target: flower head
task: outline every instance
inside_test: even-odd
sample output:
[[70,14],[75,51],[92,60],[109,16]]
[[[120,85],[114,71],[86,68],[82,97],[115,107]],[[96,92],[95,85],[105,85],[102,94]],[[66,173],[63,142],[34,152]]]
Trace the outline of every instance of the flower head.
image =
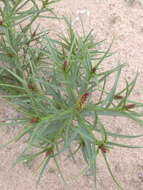
[[83,107],[87,101],[89,94],[89,92],[86,92],[82,94],[79,98],[77,102],[77,106],[80,108],[84,108]]

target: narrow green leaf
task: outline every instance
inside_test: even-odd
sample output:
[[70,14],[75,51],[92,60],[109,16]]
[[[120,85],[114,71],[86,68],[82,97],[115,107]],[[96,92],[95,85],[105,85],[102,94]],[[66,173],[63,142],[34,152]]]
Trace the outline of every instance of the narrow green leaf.
[[62,179],[65,184],[66,186],[67,184],[66,180],[65,180],[60,168],[57,160],[55,156],[53,155],[54,160],[59,173]]
[[99,66],[108,55],[109,52],[112,46],[113,42],[113,40],[110,45],[104,54],[103,57],[100,58],[98,63],[96,64],[96,68],[100,67]]
[[103,156],[108,170],[113,180],[118,187],[122,190],[124,190],[119,183],[118,183],[113,174],[110,167],[106,157],[105,153],[102,153]]
[[119,70],[118,70],[116,78],[113,86],[111,90],[110,91],[110,92],[107,96],[106,98],[101,105],[101,106],[105,106],[103,105],[107,104],[106,107],[107,108],[110,106],[114,98],[115,93],[119,79],[121,73],[121,69]]
[[122,144],[112,142],[108,141],[105,143],[108,145],[116,146],[124,148],[143,148],[143,146],[135,146]]
[[49,162],[51,157],[49,156],[46,160],[45,158],[45,162],[43,167],[40,172],[38,179],[36,183],[36,188],[40,182],[40,180]]

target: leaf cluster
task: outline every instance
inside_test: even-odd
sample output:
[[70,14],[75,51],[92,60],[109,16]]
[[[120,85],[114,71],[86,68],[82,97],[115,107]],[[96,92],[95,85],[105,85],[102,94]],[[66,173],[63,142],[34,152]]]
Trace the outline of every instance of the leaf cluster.
[[[26,138],[26,146],[24,150],[13,165],[12,168],[18,163],[25,160],[29,162],[34,158],[44,154],[44,157],[37,169],[41,168],[37,184],[38,185],[45,169],[51,159],[53,159],[62,178],[66,184],[58,162],[59,157],[64,151],[68,150],[69,154],[67,158],[71,158],[75,161],[76,155],[80,150],[87,165],[80,173],[77,177],[82,174],[90,168],[92,169],[95,187],[96,189],[96,179],[97,171],[96,160],[99,153],[101,152],[105,161],[106,166],[114,181],[120,189],[124,189],[118,183],[113,175],[107,159],[107,154],[113,147],[134,148],[142,148],[143,146],[126,145],[113,142],[110,137],[124,138],[128,139],[141,137],[143,134],[134,136],[116,134],[107,130],[102,120],[102,116],[110,116],[123,117],[134,120],[142,127],[143,121],[140,119],[143,115],[136,111],[132,111],[132,109],[143,106],[143,104],[130,100],[129,97],[133,90],[137,79],[138,73],[131,82],[125,81],[125,87],[118,91],[118,83],[119,85],[121,71],[124,65],[119,63],[115,68],[104,71],[101,70],[106,59],[112,55],[110,52],[112,42],[105,51],[99,48],[103,41],[95,42],[92,34],[92,30],[86,35],[83,28],[83,36],[72,28],[71,20],[63,17],[67,27],[67,35],[58,33],[56,38],[52,38],[45,32],[38,33],[38,27],[31,33],[32,23],[43,13],[48,11],[56,17],[55,12],[45,5],[55,2],[55,1],[42,1],[42,5],[40,9],[36,1],[30,0],[33,7],[26,10],[21,10],[30,1],[10,1],[2,0],[3,6],[0,10],[2,21],[0,28],[1,35],[0,44],[0,60],[2,64],[0,71],[0,78],[1,96],[12,108],[21,113],[21,118],[13,118],[10,123],[0,123],[0,127],[22,125],[23,128],[18,135],[11,139],[5,144],[0,146],[3,148],[13,141],[16,142],[20,140],[24,137]],[[115,79],[110,90],[106,88],[109,77],[115,74]],[[31,21],[25,26],[22,25],[27,18]],[[31,154],[27,153],[34,148],[36,153]],[[93,98],[96,93],[98,97]]]

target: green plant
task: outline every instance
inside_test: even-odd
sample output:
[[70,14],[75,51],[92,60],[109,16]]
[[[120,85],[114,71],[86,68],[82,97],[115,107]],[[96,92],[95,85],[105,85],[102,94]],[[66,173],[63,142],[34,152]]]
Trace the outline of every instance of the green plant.
[[[2,0],[0,8],[0,59],[2,66],[0,69],[0,80],[5,86],[1,84],[1,89],[5,88],[10,93],[14,94],[18,92],[18,90],[20,94],[23,90],[20,86],[19,80],[10,74],[11,71],[15,73],[16,75],[22,79],[26,79],[26,81],[30,86],[32,82],[33,84],[32,77],[31,64],[39,64],[45,60],[39,48],[40,43],[40,39],[44,34],[38,30],[40,25],[37,25],[34,30],[33,23],[38,19],[43,18],[47,19],[50,18],[58,18],[51,7],[50,9],[51,4],[60,1],[58,0],[53,0],[49,1],[45,0],[38,1],[32,0],[17,0],[13,1],[13,0],[7,1],[9,0]],[[17,86],[17,89],[12,91],[12,85]],[[38,69],[38,65],[34,67]],[[9,91],[8,86],[11,90]]]
[[[92,34],[92,30],[86,35],[83,28],[83,36],[72,29],[71,20],[64,18],[67,26],[67,36],[63,34],[59,33],[57,39],[50,38],[47,33],[43,33],[38,42],[38,49],[40,56],[35,65],[35,59],[37,58],[35,44],[28,43],[26,46],[27,50],[21,52],[21,56],[18,62],[19,56],[16,54],[11,58],[4,57],[2,61],[3,65],[0,71],[0,76],[1,80],[0,84],[2,92],[6,92],[6,95],[1,95],[7,103],[13,107],[14,109],[22,114],[21,118],[13,118],[10,123],[0,123],[0,127],[22,125],[23,128],[18,135],[11,139],[5,144],[0,146],[2,148],[12,142],[16,142],[25,136],[26,140],[25,142],[26,146],[24,150],[12,166],[13,167],[18,163],[25,160],[28,164],[35,158],[44,154],[44,157],[36,171],[41,168],[40,174],[36,184],[38,185],[43,174],[50,160],[53,159],[60,174],[66,185],[66,183],[58,163],[59,156],[68,149],[69,153],[68,157],[74,160],[77,152],[81,151],[87,166],[75,177],[79,176],[91,168],[93,174],[95,187],[96,189],[96,158],[101,151],[108,170],[111,176],[120,189],[123,189],[116,180],[112,172],[106,156],[111,156],[107,152],[114,147],[133,148],[143,148],[143,146],[126,145],[112,141],[110,137],[127,138],[125,139],[142,137],[143,135],[139,135],[133,136],[117,134],[108,131],[102,120],[102,116],[112,116],[123,117],[134,120],[142,127],[143,122],[140,118],[143,114],[131,109],[142,107],[142,103],[131,101],[129,97],[136,83],[137,75],[131,82],[125,81],[125,87],[121,90],[117,89],[120,78],[121,71],[125,64],[119,64],[114,68],[102,72],[101,68],[106,58],[112,55],[110,51],[112,43],[106,51],[100,50],[100,44],[104,41],[95,42]],[[12,47],[6,32],[0,41],[2,58],[5,54],[4,47],[8,47],[13,53],[18,51]],[[109,77],[116,73],[114,84],[109,91],[106,87]],[[23,33],[22,38],[27,40],[27,34]],[[19,41],[19,47],[22,47],[24,41]],[[35,149],[35,153],[30,154],[31,149]],[[9,76],[8,80],[2,80],[3,78]],[[18,42],[12,38],[13,43]],[[5,31],[2,25],[0,29]],[[7,43],[4,43],[6,37]]]

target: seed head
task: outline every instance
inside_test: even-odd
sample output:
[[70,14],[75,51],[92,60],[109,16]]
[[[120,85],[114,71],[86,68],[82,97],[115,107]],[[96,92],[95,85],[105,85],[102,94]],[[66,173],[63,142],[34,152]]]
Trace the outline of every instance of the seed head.
[[4,21],[0,20],[0,26],[4,23],[2,22]]

